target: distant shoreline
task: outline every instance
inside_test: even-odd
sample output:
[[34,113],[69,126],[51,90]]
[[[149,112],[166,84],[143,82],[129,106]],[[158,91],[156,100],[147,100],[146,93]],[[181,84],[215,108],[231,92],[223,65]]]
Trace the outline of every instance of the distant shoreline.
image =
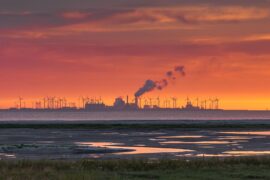
[[270,120],[270,111],[245,111],[243,110],[239,111],[235,110],[201,111],[186,111],[180,110],[158,111],[92,111],[30,111],[22,110],[12,111],[2,110],[0,113],[0,122],[16,122],[16,121],[20,122],[24,121],[37,122],[43,121],[54,122],[59,122],[64,123],[65,121],[70,122],[78,122],[82,121],[84,123],[89,121],[94,122],[102,123],[107,122],[118,122],[122,121],[127,123],[131,123],[133,121],[137,123],[140,121],[143,123],[152,123],[155,121],[160,124],[161,123],[165,123],[165,124],[178,122],[183,121],[195,122],[202,121],[244,121],[245,123],[248,121],[256,121],[257,124],[260,121],[265,121]]
[[64,121],[66,120],[60,121],[33,121],[22,120],[18,121],[0,121],[0,129],[12,128],[16,128],[45,129],[55,129],[53,128],[60,129],[206,129],[211,128],[209,129],[215,128],[219,129],[220,128],[238,128],[243,129],[241,128],[258,129],[270,129],[270,120],[213,120],[209,121],[205,120],[171,120],[165,121],[155,120],[147,121],[139,120],[117,121],[110,121],[106,120],[104,121],[100,120],[94,121]]
[[[10,108],[12,109],[0,109],[0,113],[1,111],[4,112],[167,112],[165,111],[170,112],[210,112],[229,111],[257,111],[255,110],[232,110],[214,109],[201,109],[195,110],[189,109],[173,108],[169,108],[151,109],[122,109],[124,110],[110,109],[93,110],[83,109],[72,109],[74,108],[68,109],[30,109],[32,108],[26,109],[14,109]],[[260,111],[269,111],[267,110],[257,110]]]
[[120,110],[114,109],[107,109],[93,110],[78,108],[56,109],[37,109],[27,108],[23,109],[9,108],[2,108],[0,111],[15,112],[27,112],[31,111],[36,112],[40,112],[44,111],[46,112],[50,111],[55,112],[71,112],[69,111],[76,112],[126,112],[130,111],[139,112],[146,112],[166,111],[182,111],[195,112],[197,111],[202,112],[221,111],[263,111],[270,112],[270,109],[256,109],[258,110],[252,109],[192,109],[174,108],[166,108],[148,109],[118,109]]

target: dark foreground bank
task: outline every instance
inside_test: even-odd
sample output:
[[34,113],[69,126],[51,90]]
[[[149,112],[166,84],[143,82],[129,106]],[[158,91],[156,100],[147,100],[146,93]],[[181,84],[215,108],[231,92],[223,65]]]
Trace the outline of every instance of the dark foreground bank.
[[258,120],[250,121],[239,121],[235,120],[229,121],[156,121],[106,121],[80,122],[82,121],[76,122],[75,121],[69,122],[65,121],[61,122],[58,121],[54,122],[48,122],[44,121],[36,122],[31,121],[11,122],[0,122],[0,129],[23,129],[27,128],[32,129],[177,129],[175,128],[183,129],[190,128],[201,129],[230,128],[239,128],[256,129],[260,128],[264,129],[266,128],[270,128],[270,120],[266,120],[262,121]]
[[21,180],[28,179],[26,180],[37,179],[167,179],[201,179],[199,180],[208,179],[218,180],[227,179],[270,179],[270,157],[254,157],[246,158],[207,159],[202,158],[191,160],[161,160],[157,161],[153,160],[102,160],[68,161],[0,161],[0,179],[17,179]]

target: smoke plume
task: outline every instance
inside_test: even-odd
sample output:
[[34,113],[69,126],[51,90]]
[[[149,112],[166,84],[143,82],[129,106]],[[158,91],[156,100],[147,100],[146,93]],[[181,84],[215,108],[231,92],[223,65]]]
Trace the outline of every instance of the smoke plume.
[[185,67],[183,66],[176,66],[174,70],[175,72],[179,73],[183,76],[187,75],[186,74],[185,71]]
[[155,82],[152,80],[146,80],[146,81],[143,87],[142,87],[135,93],[135,97],[139,97],[143,95],[144,93],[149,92],[156,88],[156,82]]
[[169,85],[169,80],[173,80],[173,81],[177,79],[177,75],[185,76],[186,75],[185,71],[185,67],[183,66],[177,66],[173,69],[175,70],[168,71],[166,74],[166,77],[164,79],[157,81],[150,80],[146,80],[144,85],[135,93],[135,97],[139,97],[146,93],[156,89],[161,90],[162,90]]

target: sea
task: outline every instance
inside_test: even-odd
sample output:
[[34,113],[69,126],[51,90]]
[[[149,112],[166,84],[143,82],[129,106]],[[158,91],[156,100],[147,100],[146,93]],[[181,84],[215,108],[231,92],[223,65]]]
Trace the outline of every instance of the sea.
[[23,121],[33,121],[31,122],[40,121],[47,121],[51,122],[58,121],[56,122],[63,121],[101,121],[150,121],[164,121],[162,122],[171,121],[175,121],[179,120],[183,121],[194,121],[198,120],[202,121],[205,120],[209,121],[214,120],[216,121],[221,120],[238,120],[251,121],[270,120],[270,111],[233,111],[225,110],[223,111],[109,111],[103,112],[69,111],[63,112],[65,111],[0,111],[0,122],[9,122],[16,121],[14,122]]

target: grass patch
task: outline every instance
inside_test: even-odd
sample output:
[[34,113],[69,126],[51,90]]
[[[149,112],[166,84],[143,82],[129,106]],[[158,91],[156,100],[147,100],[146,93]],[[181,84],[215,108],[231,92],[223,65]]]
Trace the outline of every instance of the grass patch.
[[73,161],[46,161],[48,160],[40,161],[0,161],[0,179],[57,179],[185,179],[189,180],[194,179],[220,179],[218,180],[227,179],[270,179],[270,157],[253,157],[251,158],[237,158],[215,159],[194,159],[189,161],[185,160],[160,160],[156,161],[142,160],[95,160]]

